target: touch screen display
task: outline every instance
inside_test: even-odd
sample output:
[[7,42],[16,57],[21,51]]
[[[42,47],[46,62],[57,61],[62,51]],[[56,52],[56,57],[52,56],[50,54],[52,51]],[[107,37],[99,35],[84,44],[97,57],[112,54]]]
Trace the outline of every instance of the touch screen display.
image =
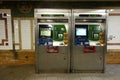
[[51,30],[48,28],[41,28],[40,35],[41,36],[47,36],[47,37],[51,36]]
[[76,28],[76,36],[86,36],[87,35],[87,31],[86,28]]

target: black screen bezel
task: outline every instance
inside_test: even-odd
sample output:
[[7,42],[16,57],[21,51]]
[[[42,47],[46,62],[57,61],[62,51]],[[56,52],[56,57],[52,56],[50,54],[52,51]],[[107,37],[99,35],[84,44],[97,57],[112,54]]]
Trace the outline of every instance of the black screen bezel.
[[[52,29],[49,25],[39,24],[39,38],[45,37],[46,38],[52,38]],[[51,36],[41,36],[41,28],[51,28],[51,34],[50,32]]]
[[[88,38],[88,25],[78,24],[76,24],[75,27],[75,37],[86,38]],[[76,28],[81,28],[81,29],[85,28],[86,30],[86,36],[78,36],[76,33]]]

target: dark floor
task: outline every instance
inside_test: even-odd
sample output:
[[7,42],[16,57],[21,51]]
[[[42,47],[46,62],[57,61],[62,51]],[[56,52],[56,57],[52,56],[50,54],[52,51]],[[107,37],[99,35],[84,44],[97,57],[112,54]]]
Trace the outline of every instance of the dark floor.
[[116,64],[112,65],[107,65],[106,68],[106,72],[104,73],[61,73],[51,74],[51,73],[37,74],[35,72],[35,67],[34,65],[30,65],[14,66],[0,66],[0,80],[120,80],[120,64]]

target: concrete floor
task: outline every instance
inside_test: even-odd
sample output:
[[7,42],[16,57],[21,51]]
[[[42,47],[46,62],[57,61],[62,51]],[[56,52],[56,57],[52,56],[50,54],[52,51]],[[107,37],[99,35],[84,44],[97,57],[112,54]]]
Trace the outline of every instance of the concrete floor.
[[0,80],[120,80],[120,64],[116,64],[112,65],[107,65],[106,68],[106,72],[104,73],[58,73],[50,74],[52,73],[36,74],[35,71],[35,67],[34,65],[30,65],[14,66],[0,66]]

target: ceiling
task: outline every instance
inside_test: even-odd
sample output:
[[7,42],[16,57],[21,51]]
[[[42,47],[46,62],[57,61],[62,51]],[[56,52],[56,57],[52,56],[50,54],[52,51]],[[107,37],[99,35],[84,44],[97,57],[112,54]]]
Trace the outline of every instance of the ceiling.
[[113,1],[111,2],[116,1],[120,1],[120,0],[0,0],[1,1],[55,1],[60,2],[58,1],[62,1],[66,2],[64,1],[71,2],[72,1],[73,2],[78,1],[76,2],[81,1],[79,2],[86,1],[110,1],[108,2]]
[[0,6],[2,7],[6,6],[4,7],[14,5],[19,5],[24,4],[25,5],[26,4],[30,4],[36,8],[120,8],[120,0],[0,0]]

